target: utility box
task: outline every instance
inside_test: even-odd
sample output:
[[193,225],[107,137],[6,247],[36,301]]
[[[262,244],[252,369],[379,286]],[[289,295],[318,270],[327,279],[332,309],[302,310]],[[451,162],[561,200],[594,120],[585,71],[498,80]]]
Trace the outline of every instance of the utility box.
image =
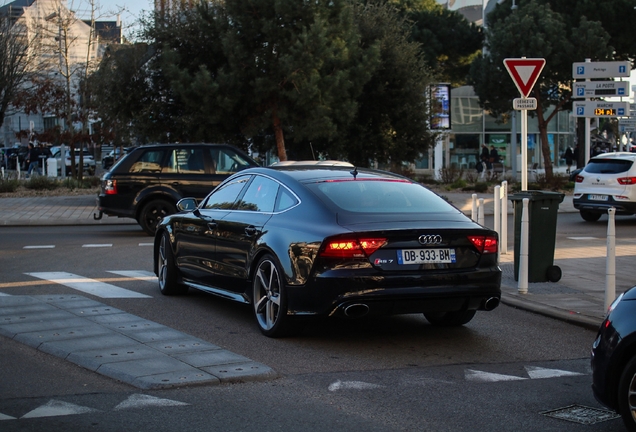
[[514,277],[517,282],[519,278],[520,250],[521,238],[521,223],[523,208],[523,199],[528,198],[529,237],[528,242],[528,282],[557,282],[561,277],[561,269],[554,265],[554,256],[556,241],[556,232],[558,208],[564,197],[563,193],[532,190],[519,192],[509,196],[514,208]]
[[57,177],[57,159],[52,157],[46,160],[46,172],[48,177]]

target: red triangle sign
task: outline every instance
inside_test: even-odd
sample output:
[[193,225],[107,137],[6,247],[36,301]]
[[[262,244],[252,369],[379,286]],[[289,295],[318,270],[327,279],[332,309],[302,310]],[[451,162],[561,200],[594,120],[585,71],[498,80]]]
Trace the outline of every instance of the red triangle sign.
[[536,82],[546,62],[543,58],[511,58],[507,59],[504,59],[504,64],[523,98],[527,98]]

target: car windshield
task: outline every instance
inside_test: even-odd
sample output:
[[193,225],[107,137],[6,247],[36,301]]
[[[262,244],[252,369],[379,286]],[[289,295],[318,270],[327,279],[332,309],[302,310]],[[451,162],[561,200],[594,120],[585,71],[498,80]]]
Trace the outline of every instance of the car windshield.
[[308,184],[307,187],[319,196],[324,202],[341,210],[364,213],[438,213],[453,212],[457,210],[439,196],[419,184],[401,180],[367,179],[360,179],[356,180],[346,180],[324,181]]
[[616,174],[623,173],[629,170],[633,166],[633,161],[629,160],[613,159],[591,159],[585,169],[586,173],[603,174]]

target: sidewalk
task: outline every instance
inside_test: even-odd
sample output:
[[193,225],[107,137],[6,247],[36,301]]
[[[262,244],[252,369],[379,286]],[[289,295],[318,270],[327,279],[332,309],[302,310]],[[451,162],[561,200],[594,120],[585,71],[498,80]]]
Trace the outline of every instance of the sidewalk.
[[[528,294],[519,294],[514,275],[514,228],[508,223],[508,254],[502,254],[500,261],[503,272],[502,285],[502,303],[595,329],[599,327],[605,315],[605,239],[586,239],[585,244],[570,238],[557,241],[554,263],[562,269],[563,277],[558,283],[529,283]],[[79,225],[136,224],[136,220],[103,216],[102,220],[94,220],[94,214],[98,214],[95,195],[79,196],[19,198],[0,198],[0,226]],[[636,253],[636,242],[621,242],[617,240],[616,251],[616,269],[631,269]],[[472,212],[472,193],[441,193],[452,203],[470,217]],[[634,285],[631,275],[620,275],[618,270],[616,277],[616,291],[617,295]],[[492,194],[477,194],[479,198],[484,198],[484,214],[492,217],[494,207]],[[559,212],[575,212],[571,196],[566,196],[559,208]],[[512,214],[513,209],[509,200],[507,213]],[[485,224],[489,226],[488,217]]]

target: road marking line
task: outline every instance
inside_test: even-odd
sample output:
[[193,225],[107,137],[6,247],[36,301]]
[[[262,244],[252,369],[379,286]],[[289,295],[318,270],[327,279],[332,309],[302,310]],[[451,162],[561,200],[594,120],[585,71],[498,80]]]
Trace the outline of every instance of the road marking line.
[[81,246],[84,248],[94,248],[107,247],[111,247],[114,245],[110,244],[85,244]]
[[481,371],[467,369],[465,372],[465,379],[469,381],[484,382],[514,381],[517,380],[525,380],[528,378],[509,375],[506,375]]
[[103,298],[153,298],[147,295],[128,290],[92,279],[87,278],[73,274],[64,272],[37,272],[35,273],[24,273],[26,274],[41,279],[53,282],[93,295]]
[[566,371],[564,370],[552,369],[537,367],[529,366],[524,367],[531,379],[537,379],[552,378],[566,376],[579,376],[583,375],[582,373]]
[[139,243],[139,246],[154,246],[154,243]]
[[600,238],[592,237],[567,237],[568,239],[575,240],[596,240]]
[[339,380],[329,385],[328,390],[333,392],[334,391],[350,389],[357,390],[361,390],[381,388],[382,386],[380,385],[358,381],[341,381]]
[[14,420],[17,418],[0,413],[0,421],[7,420]]
[[153,272],[146,271],[140,270],[142,271],[108,271],[106,272],[115,274],[133,279],[146,281],[150,281],[154,282],[158,280],[157,276]]
[[99,410],[66,402],[55,400],[51,400],[46,404],[41,406],[33,410],[21,417],[22,418],[30,418],[47,417],[80,414],[95,412],[99,412]]
[[124,401],[117,405],[113,410],[116,411],[126,409],[142,408],[154,406],[166,407],[167,406],[183,406],[190,405],[187,403],[168,399],[164,399],[142,394],[133,394]]
[[24,246],[23,249],[51,249],[55,248],[55,245],[33,245],[29,246]]

